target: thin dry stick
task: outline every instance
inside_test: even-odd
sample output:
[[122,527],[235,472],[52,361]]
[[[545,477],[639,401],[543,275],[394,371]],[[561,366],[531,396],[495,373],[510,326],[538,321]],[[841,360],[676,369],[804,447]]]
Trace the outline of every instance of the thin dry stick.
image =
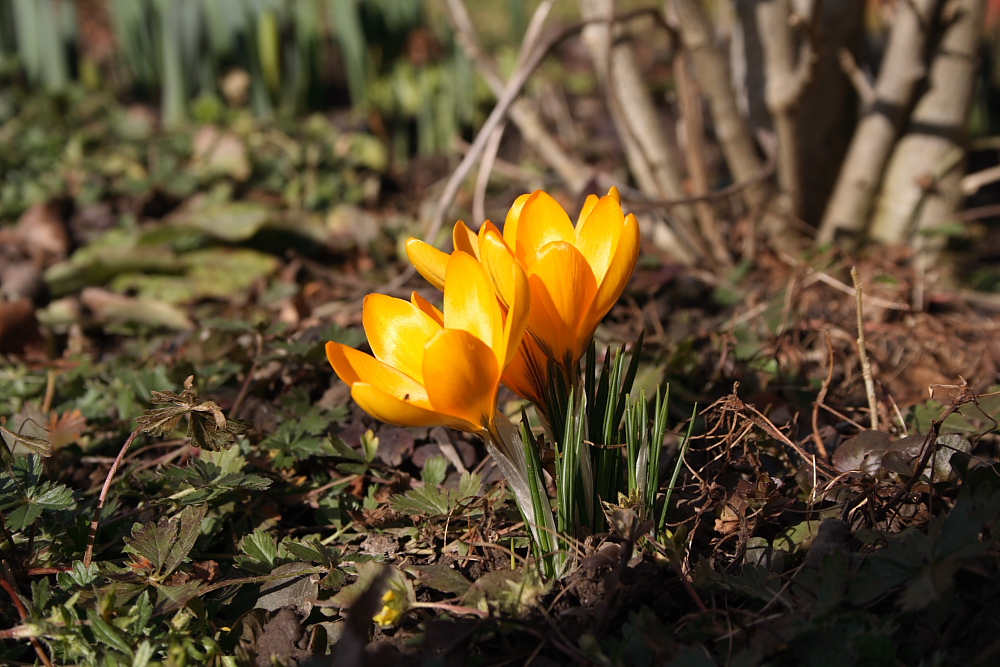
[[871,81],[859,67],[852,53],[846,48],[841,47],[837,53],[839,62],[842,70],[848,77],[860,99],[862,107],[866,113],[874,104],[877,98],[874,88]]
[[487,188],[503,135],[505,124],[501,124],[494,129],[484,151],[477,176],[473,201],[473,223],[477,226],[486,220],[485,209],[485,197]]
[[775,173],[776,165],[776,153],[770,153],[767,162],[747,180],[735,183],[707,194],[660,201],[645,199],[637,196],[627,198],[631,210],[635,211],[684,206],[701,202],[709,202],[728,198],[740,194],[744,190],[770,178]]
[[834,352],[831,335],[827,331],[828,355],[828,365],[829,367],[827,376],[823,383],[813,407],[812,414],[812,437],[818,451],[823,459],[829,461],[829,456],[819,432],[818,419],[820,406],[824,403],[829,387],[832,381],[834,366]]
[[[675,61],[675,75],[686,132],[687,148],[684,152],[695,195],[704,195],[710,192],[705,155],[702,98],[696,82],[689,72],[688,56],[682,51],[677,54]],[[732,260],[712,208],[706,200],[693,204],[700,225],[702,234],[708,246],[712,258],[718,266],[728,267],[732,265]]]
[[540,29],[533,27],[540,24],[551,10],[552,0],[548,0],[540,5],[532,18],[531,24],[518,56],[518,65],[514,74],[508,82],[496,106],[481,128],[468,152],[449,179],[436,207],[431,226],[425,235],[432,243],[443,224],[445,213],[453,201],[463,181],[481,155],[495,129],[503,122],[511,105],[519,96],[530,75],[535,71],[554,44],[550,42],[541,48],[535,48]]
[[851,275],[856,295],[856,303],[858,334],[857,342],[870,413],[871,430],[878,430],[878,412],[872,373],[866,349],[864,326],[862,289],[858,270],[856,266],[851,268]]
[[[799,445],[778,429],[771,421],[752,405],[745,403],[735,394],[738,382],[734,388],[734,393],[721,399],[721,409],[735,412],[739,415],[767,433],[772,437],[793,449],[804,461],[808,462],[814,458]],[[828,478],[835,477],[834,471],[829,466],[825,465],[815,467]]]
[[[551,166],[571,191],[577,192],[583,188],[589,179],[590,168],[565,151],[560,143],[547,130],[536,106],[531,100],[522,98],[516,101],[510,108],[510,117],[525,140],[542,159]],[[445,4],[456,31],[456,40],[466,53],[497,99],[502,96],[505,83],[498,72],[496,66],[485,52],[462,0],[446,0]],[[529,26],[523,41],[531,42],[538,37],[531,37],[533,27]]]
[[55,384],[57,377],[57,370],[53,368],[48,370],[47,377],[47,383],[41,410],[42,415],[48,415],[51,409],[52,403],[54,399],[55,389]]
[[[800,260],[785,253],[779,253],[778,257],[789,266],[800,267],[804,269],[810,277],[850,296],[856,296],[859,292],[850,286],[817,269],[807,266]],[[870,305],[893,310],[910,311],[910,306],[872,296],[864,297]],[[807,283],[804,287],[812,283]]]
[[103,507],[113,478],[121,464],[126,454],[134,440],[141,431],[141,428],[136,428],[129,436],[112,465],[110,469],[99,497],[94,516],[92,521],[88,538],[88,542],[83,560],[83,564],[85,568],[89,568],[92,560],[94,547]]

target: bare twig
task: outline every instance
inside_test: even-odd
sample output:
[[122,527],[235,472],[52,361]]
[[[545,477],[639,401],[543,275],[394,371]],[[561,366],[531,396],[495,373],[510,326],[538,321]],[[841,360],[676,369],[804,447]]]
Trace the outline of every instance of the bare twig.
[[[815,461],[814,457],[807,452],[798,444],[793,441],[779,429],[765,416],[753,406],[742,401],[735,393],[738,387],[738,382],[734,387],[733,393],[717,401],[720,410],[732,412],[749,421],[772,437],[791,448],[806,462]],[[835,472],[826,465],[817,463],[816,469],[829,479],[835,476]]]
[[55,385],[57,377],[57,372],[55,368],[51,368],[48,370],[47,377],[46,389],[41,409],[41,414],[47,416],[50,412],[55,393]]
[[875,103],[876,97],[875,91],[869,78],[860,68],[850,50],[842,47],[837,52],[839,62],[842,70],[851,82],[860,99],[862,107],[866,113],[868,112]]
[[650,210],[688,205],[700,202],[709,202],[729,198],[740,194],[745,190],[758,184],[774,175],[776,166],[776,154],[772,154],[769,158],[749,179],[735,183],[707,194],[668,200],[650,200],[641,198],[637,196],[631,198],[623,193],[623,199],[627,201],[631,210],[635,211]]
[[818,418],[820,406],[824,404],[825,398],[832,380],[834,368],[834,352],[831,335],[827,331],[828,355],[828,373],[813,405],[811,424],[812,426],[812,437],[818,453],[825,460],[830,460],[829,456],[819,432],[818,422]]
[[858,335],[857,342],[859,354],[866,390],[867,399],[869,404],[871,429],[877,431],[879,427],[878,410],[871,368],[867,353],[864,328],[862,290],[859,273],[856,267],[852,267],[851,274],[856,296],[856,304]]
[[[674,152],[657,111],[645,77],[641,73],[631,42],[625,39],[626,33],[610,23],[614,10],[614,0],[579,0],[582,14],[585,19],[602,21],[590,25],[583,31],[582,41],[588,49],[612,119],[621,142],[632,174],[644,194],[660,198],[676,198],[684,194],[677,157]],[[678,222],[688,227],[693,227],[693,218],[690,211],[683,209],[675,212]],[[660,19],[660,24],[669,32],[669,27]]]
[[93,519],[91,523],[87,546],[83,560],[83,564],[85,568],[89,567],[92,561],[94,546],[103,508],[112,480],[134,440],[138,436],[141,431],[141,427],[137,427],[130,435],[124,444],[109,471],[98,500]]
[[485,209],[485,197],[487,188],[502,138],[505,126],[501,124],[494,129],[486,146],[478,171],[473,200],[473,227],[477,226],[486,220]]
[[[570,190],[576,192],[582,189],[590,177],[590,168],[566,152],[555,138],[548,132],[534,103],[527,99],[519,99],[510,106],[510,117],[524,138],[544,161],[550,165]],[[504,95],[505,83],[496,66],[485,52],[462,0],[445,0],[445,5],[456,32],[456,39],[494,94],[499,99]],[[536,42],[541,25],[536,19],[542,15],[536,12],[523,40],[526,44]]]
[[949,0],[937,21],[944,33],[935,45],[926,83],[907,122],[906,130],[893,147],[871,217],[868,232],[870,238],[883,243],[908,243],[924,251],[931,260],[944,247],[945,235],[928,233],[950,223],[951,217],[962,205],[961,182],[967,147],[965,139],[979,66],[978,36],[981,32],[986,0]]
[[[702,97],[696,82],[689,72],[689,60],[682,51],[675,59],[675,77],[683,116],[687,148],[684,153],[695,195],[709,195],[709,189],[705,154]],[[718,266],[729,267],[732,263],[728,248],[722,235],[712,208],[707,201],[700,201],[693,204],[702,235],[708,247],[710,255]]]
[[[856,296],[858,293],[856,289],[817,269],[803,265],[810,277],[850,296]],[[892,310],[911,311],[911,306],[868,295],[862,296],[870,305]],[[784,253],[779,253],[779,258],[790,266],[799,266],[803,262]]]
[[[760,163],[750,130],[740,111],[732,85],[732,79],[728,61],[716,43],[713,27],[702,2],[698,0],[669,0],[668,5],[673,11],[676,26],[702,88],[708,101],[716,135],[730,171],[736,181],[748,182],[760,169]],[[749,208],[757,208],[766,198],[765,188],[750,187],[741,192]]]
[[961,179],[961,191],[963,196],[970,196],[976,193],[984,186],[1000,180],[1000,166],[994,166],[989,168],[972,173],[965,176]]

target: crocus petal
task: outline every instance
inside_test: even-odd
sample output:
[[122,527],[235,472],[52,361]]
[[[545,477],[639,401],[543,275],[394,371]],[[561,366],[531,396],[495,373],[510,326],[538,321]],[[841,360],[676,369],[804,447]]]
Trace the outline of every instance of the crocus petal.
[[486,234],[480,240],[481,262],[487,273],[497,295],[507,308],[514,299],[515,286],[513,279],[515,272],[515,266],[520,267],[515,260],[511,249],[500,235],[491,231]]
[[473,256],[461,251],[457,251],[451,254],[447,268],[444,295],[444,329],[462,330],[472,334],[492,349],[497,349],[501,342],[503,333],[502,315],[492,285],[480,263]]
[[363,352],[336,342],[328,342],[326,346],[327,357],[338,376],[346,383],[352,386],[361,383],[372,385],[381,391],[401,398],[407,396],[411,402],[429,404],[425,388],[411,377]]
[[524,205],[532,195],[529,194],[521,194],[515,201],[510,208],[506,217],[503,233],[503,237],[507,243],[512,249],[516,247],[516,243],[518,224],[519,218]]
[[561,241],[546,245],[541,251],[528,273],[532,301],[529,313],[529,328],[553,359],[561,364],[568,354],[571,360],[576,360],[577,338],[581,327],[597,292],[597,287],[591,268],[581,253],[570,243]]
[[578,228],[576,245],[591,266],[595,278],[599,284],[604,279],[616,250],[625,225],[624,215],[620,205],[613,197],[607,196],[599,200]]
[[408,375],[415,380],[422,383],[422,354],[424,345],[442,328],[433,318],[412,303],[382,294],[371,294],[365,297],[363,308],[363,324],[369,343],[376,358]]
[[568,215],[561,205],[546,192],[540,190],[533,193],[525,203],[518,218],[516,244],[510,244],[510,240],[506,239],[514,250],[518,259],[528,269],[543,247],[553,242],[562,241],[573,243],[576,239],[576,233]]
[[352,386],[351,397],[370,415],[384,422],[401,426],[421,426],[428,427],[441,425],[471,432],[480,430],[477,425],[451,415],[438,412],[428,407],[424,407],[409,400],[398,398],[366,383],[357,383]]
[[406,243],[406,250],[408,258],[419,274],[438,289],[444,290],[445,274],[449,255],[442,251],[424,242],[414,238],[409,238]]
[[457,221],[453,230],[453,242],[454,250],[459,250],[467,253],[477,258],[479,257],[478,246],[478,237],[467,226],[463,221]]
[[482,427],[490,423],[496,408],[497,390],[499,385],[500,371],[494,351],[480,339],[466,331],[445,328],[429,342],[424,353],[424,374],[428,398],[434,410]]
[[511,362],[515,355],[527,328],[530,305],[530,288],[527,276],[523,269],[514,262],[511,266],[512,275],[513,295],[507,309],[503,327],[503,336],[500,347],[495,350],[497,357],[501,364],[501,369],[506,368]]
[[502,375],[501,382],[516,394],[540,406],[545,406],[544,395],[547,384],[547,360],[543,352],[530,334],[526,334],[515,352],[514,356]]
[[435,306],[416,292],[412,292],[411,297],[412,304],[420,310],[429,316],[443,328],[444,326],[443,313]]
[[620,297],[626,286],[635,268],[639,253],[640,239],[639,227],[634,215],[630,213],[626,218],[614,257],[594,299],[590,314],[593,329]]
[[594,194],[589,194],[586,198],[584,204],[578,217],[576,226],[578,231],[582,223],[584,222],[598,202],[599,200],[598,196]]
[[[488,220],[483,223],[479,230],[477,242],[477,249],[482,247],[486,235],[492,233],[502,237],[502,234],[495,224]],[[480,253],[476,255],[478,260],[482,261],[481,251],[478,252]]]

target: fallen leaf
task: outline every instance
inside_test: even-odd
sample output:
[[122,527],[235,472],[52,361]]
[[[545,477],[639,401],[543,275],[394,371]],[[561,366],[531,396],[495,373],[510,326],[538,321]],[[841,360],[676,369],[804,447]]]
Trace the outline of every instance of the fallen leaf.
[[184,311],[168,303],[152,299],[141,299],[126,297],[97,287],[88,287],[81,292],[81,300],[93,313],[96,319],[103,324],[142,324],[180,330],[190,330],[195,327]]
[[70,242],[59,206],[51,202],[39,202],[28,208],[20,217],[15,230],[18,238],[24,249],[39,266],[47,266],[66,258],[69,252]]
[[22,354],[28,345],[40,338],[40,334],[33,304],[29,298],[22,298],[12,301],[0,302],[0,354]]

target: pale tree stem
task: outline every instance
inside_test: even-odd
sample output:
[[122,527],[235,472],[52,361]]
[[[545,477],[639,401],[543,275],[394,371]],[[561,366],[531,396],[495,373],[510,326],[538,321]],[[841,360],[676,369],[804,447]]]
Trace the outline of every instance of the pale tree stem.
[[[760,169],[761,163],[749,128],[739,109],[727,59],[715,42],[711,23],[701,0],[669,0],[667,6],[671,10],[684,47],[688,54],[698,80],[708,102],[716,135],[734,181],[749,181]],[[744,190],[743,195],[744,201],[750,209],[763,205],[767,194],[764,184]]]
[[[589,52],[613,122],[631,172],[643,194],[656,199],[675,199],[684,195],[677,158],[664,130],[643,75],[640,71],[630,42],[623,38],[631,34],[623,27],[611,24],[614,13],[614,0],[580,0],[581,13],[585,20],[591,21],[582,32],[582,40]],[[690,207],[682,206],[671,211],[669,234],[663,234],[666,222],[658,216],[652,233],[657,245],[680,261],[700,261],[705,253]]]
[[887,163],[900,130],[912,106],[918,85],[926,75],[926,52],[930,31],[943,0],[909,0],[897,4],[888,44],[875,87],[875,102],[856,130],[819,230],[818,239],[820,243],[831,243],[840,232],[854,235],[864,230]]
[[[675,77],[684,120],[687,148],[684,152],[692,185],[694,195],[706,195],[709,191],[708,171],[705,161],[704,128],[702,117],[702,97],[696,82],[690,73],[688,59],[684,53],[679,53],[675,59],[674,65]],[[719,267],[727,267],[732,265],[728,247],[722,234],[712,206],[705,200],[693,203],[702,235],[707,243],[711,257]]]
[[947,26],[931,63],[928,86],[914,108],[906,132],[897,143],[889,163],[872,219],[870,237],[878,241],[888,243],[910,243],[928,250],[932,255],[944,245],[945,237],[921,232],[931,231],[951,221],[962,200],[961,182],[966,153],[965,133],[975,85],[978,61],[979,34],[986,5],[985,0],[950,0],[941,11]]
[[777,173],[780,190],[788,200],[789,212],[798,217],[802,216],[802,202],[801,171],[799,157],[800,152],[797,139],[797,114],[799,103],[811,80],[812,68],[815,58],[809,45],[812,41],[807,38],[801,55],[797,55],[792,28],[793,13],[790,0],[760,0],[756,5],[757,28],[760,33],[765,63],[765,101],[772,118],[778,141]]

